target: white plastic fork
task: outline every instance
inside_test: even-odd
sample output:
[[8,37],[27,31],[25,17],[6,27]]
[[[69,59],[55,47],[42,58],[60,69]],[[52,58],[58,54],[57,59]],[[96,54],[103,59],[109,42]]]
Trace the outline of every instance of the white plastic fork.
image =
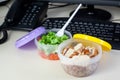
[[79,5],[76,9],[71,16],[67,21],[63,27],[56,33],[56,36],[60,37],[64,35],[64,32],[66,28],[69,24],[73,18],[80,8],[81,8],[82,4],[79,4]]

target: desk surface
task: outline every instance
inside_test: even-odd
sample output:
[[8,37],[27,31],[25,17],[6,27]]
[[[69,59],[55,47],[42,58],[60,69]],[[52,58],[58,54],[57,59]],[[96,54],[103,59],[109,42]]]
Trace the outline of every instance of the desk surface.
[[[7,42],[1,45],[0,46],[0,51],[1,49],[0,56],[0,80],[57,80],[55,79],[62,80],[109,80],[120,79],[120,75],[119,77],[120,71],[120,51],[118,50],[113,50],[108,54],[103,54],[100,64],[94,74],[91,75],[87,77],[79,78],[74,77],[69,75],[66,73],[65,73],[60,64],[60,61],[51,61],[43,59],[39,56],[38,51],[35,46],[33,42],[30,42],[32,43],[28,45],[30,46],[23,49],[17,49],[15,46],[15,41],[23,36],[29,32],[21,31],[9,31],[9,38]],[[67,6],[69,7],[61,8],[56,9],[58,10],[53,9],[49,10],[48,13],[48,17],[64,16],[68,16],[70,11],[72,11],[77,6]],[[119,16],[120,10],[120,8],[114,7],[102,7],[105,9],[109,11],[113,14],[113,19],[117,19],[118,17],[120,20],[120,14]],[[6,15],[8,8],[10,5],[9,3],[8,5],[1,7],[0,8],[0,24],[2,24],[5,15]]]

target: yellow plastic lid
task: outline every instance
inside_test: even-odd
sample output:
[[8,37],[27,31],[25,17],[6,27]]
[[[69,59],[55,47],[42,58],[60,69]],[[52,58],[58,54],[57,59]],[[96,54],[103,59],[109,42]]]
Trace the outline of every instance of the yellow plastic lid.
[[98,38],[91,36],[83,34],[74,34],[73,37],[75,40],[77,38],[78,40],[78,38],[91,41],[96,43],[100,45],[101,45],[103,51],[110,51],[112,47],[111,44],[110,44],[107,42]]

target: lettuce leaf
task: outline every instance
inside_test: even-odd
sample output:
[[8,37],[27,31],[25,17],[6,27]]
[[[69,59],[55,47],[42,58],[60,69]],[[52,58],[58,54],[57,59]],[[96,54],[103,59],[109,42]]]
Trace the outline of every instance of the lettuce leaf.
[[63,36],[59,37],[55,35],[57,33],[50,31],[48,33],[43,35],[39,41],[40,43],[54,45],[59,44],[65,40],[67,40],[69,37],[68,36],[64,34]]

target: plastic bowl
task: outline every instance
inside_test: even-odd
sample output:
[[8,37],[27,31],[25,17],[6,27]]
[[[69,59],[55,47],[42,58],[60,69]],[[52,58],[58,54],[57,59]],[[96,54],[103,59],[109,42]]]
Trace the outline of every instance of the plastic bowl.
[[[40,36],[35,39],[35,43],[39,51],[40,56],[45,59],[52,60],[59,60],[58,54],[57,53],[57,49],[59,44],[55,45],[45,44],[41,44],[39,41],[42,35]],[[56,32],[60,30],[61,29],[52,29],[50,30],[46,30],[48,31],[44,34],[47,34],[47,32],[52,31],[52,32]],[[70,32],[66,31],[65,30],[65,34],[70,38],[72,38],[72,36]]]
[[[96,70],[102,55],[102,49],[100,45],[90,41],[79,39],[69,39],[61,43],[58,47],[58,55],[60,59],[62,66],[65,71],[66,72],[71,75],[77,77],[83,77],[88,76],[94,72]],[[64,48],[68,47],[68,45],[72,44],[76,44],[74,43],[81,43],[85,46],[88,46],[96,48],[98,51],[98,55],[96,55],[96,56],[92,58],[87,58],[89,57],[84,56],[80,58],[76,58],[78,57],[71,58],[67,57],[62,54]]]

